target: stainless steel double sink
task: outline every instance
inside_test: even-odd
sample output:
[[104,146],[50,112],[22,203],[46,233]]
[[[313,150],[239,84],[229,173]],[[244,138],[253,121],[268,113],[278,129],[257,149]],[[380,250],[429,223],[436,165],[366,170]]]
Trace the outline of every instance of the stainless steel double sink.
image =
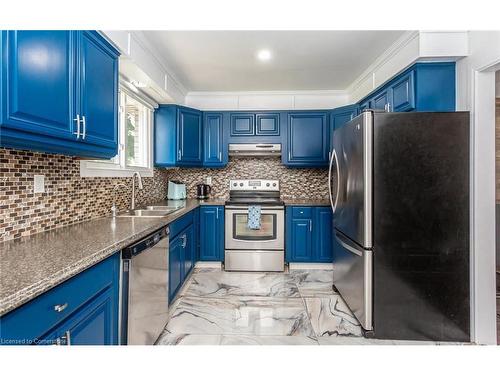
[[147,206],[144,208],[132,210],[125,211],[118,214],[117,217],[160,217],[165,216],[184,207],[182,206],[161,206]]

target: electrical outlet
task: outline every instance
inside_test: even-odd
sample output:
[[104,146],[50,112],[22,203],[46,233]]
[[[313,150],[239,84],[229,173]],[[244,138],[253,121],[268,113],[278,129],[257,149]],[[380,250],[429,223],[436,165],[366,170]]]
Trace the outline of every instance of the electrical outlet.
[[206,183],[207,185],[211,185],[212,183],[212,177],[206,177]]
[[43,193],[45,192],[44,175],[34,175],[34,193]]

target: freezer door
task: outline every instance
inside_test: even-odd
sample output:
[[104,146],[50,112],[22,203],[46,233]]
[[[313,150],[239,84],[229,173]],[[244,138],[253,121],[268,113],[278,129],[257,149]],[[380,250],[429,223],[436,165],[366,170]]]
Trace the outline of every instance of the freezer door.
[[[372,248],[372,173],[373,165],[372,161],[373,153],[373,112],[364,112],[344,126],[334,131],[334,147],[330,164],[330,176],[329,180],[331,201],[334,214],[334,226],[340,231],[363,247]],[[337,173],[337,184],[333,183],[333,175]]]
[[373,329],[373,260],[373,252],[358,245],[339,232],[335,230],[335,243],[334,247],[335,251],[334,257],[335,261],[333,265],[334,269],[334,285],[341,295],[364,329],[369,330]]

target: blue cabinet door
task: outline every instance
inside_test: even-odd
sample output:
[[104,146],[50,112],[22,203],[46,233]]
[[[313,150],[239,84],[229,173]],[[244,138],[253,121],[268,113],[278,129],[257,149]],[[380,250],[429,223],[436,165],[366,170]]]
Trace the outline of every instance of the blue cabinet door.
[[310,262],[312,259],[312,219],[299,219],[293,218],[291,221],[291,228],[287,229],[290,231],[290,246],[288,249],[289,261],[294,262]]
[[351,120],[356,117],[359,112],[359,105],[350,105],[335,109],[331,113],[330,139],[330,151],[333,147],[334,129],[338,129]]
[[313,228],[314,236],[313,246],[314,250],[313,259],[316,262],[331,262],[333,257],[333,239],[332,234],[333,230],[332,217],[332,209],[328,206],[326,207],[314,207],[314,214]]
[[219,206],[202,206],[200,209],[200,260],[205,261],[223,261],[224,243],[224,208]]
[[195,254],[196,248],[195,250],[196,243],[195,245],[194,228],[191,224],[184,232],[183,236],[183,241],[182,246],[183,244],[184,258],[184,263],[183,280],[187,277],[193,268],[195,263]]
[[230,116],[230,136],[247,136],[255,134],[255,126],[254,122],[255,116],[253,113],[232,113]]
[[258,113],[255,115],[256,125],[256,135],[280,136],[280,117],[279,113]]
[[291,166],[306,167],[310,166],[319,167],[328,165],[328,157],[329,145],[327,116],[327,112],[293,112],[288,114],[288,123],[287,148],[288,152],[284,156],[284,164]]
[[392,108],[390,94],[391,90],[389,88],[385,90],[384,90],[378,94],[372,99],[370,103],[370,107],[373,109],[383,110],[388,112],[391,111],[391,106]]
[[183,260],[183,240],[180,235],[170,241],[169,250],[169,301],[172,301],[180,288],[182,284],[183,280],[183,271],[184,267]]
[[178,165],[193,166],[201,166],[202,162],[202,123],[201,112],[191,109],[182,107],[178,109],[177,138],[177,153],[178,151],[177,162]]
[[203,165],[211,167],[221,167],[226,165],[228,153],[224,148],[223,135],[223,113],[213,113],[209,112],[204,114],[204,118],[203,125],[204,129],[203,136],[204,140]]
[[[117,318],[114,313],[113,302],[113,294],[111,289],[107,289],[97,297],[83,306],[69,319],[60,327],[56,329],[56,340],[59,339],[59,343],[65,345],[116,345],[118,342],[118,333],[117,329],[118,325]],[[54,334],[49,334],[47,339],[54,338]]]
[[411,111],[411,110],[415,109],[414,74],[415,74],[413,70],[402,76],[391,85],[392,95],[392,111],[397,112]]
[[82,137],[82,143],[106,147],[117,151],[118,139],[118,54],[108,46],[96,32],[90,31],[81,31],[79,35],[79,86],[78,90],[79,96],[79,108],[77,112],[82,118],[81,127]]
[[[75,111],[74,104],[76,32],[70,31],[2,31],[1,52],[2,96],[1,120],[2,126],[33,134],[74,140],[74,119]],[[25,143],[29,143],[28,135]]]

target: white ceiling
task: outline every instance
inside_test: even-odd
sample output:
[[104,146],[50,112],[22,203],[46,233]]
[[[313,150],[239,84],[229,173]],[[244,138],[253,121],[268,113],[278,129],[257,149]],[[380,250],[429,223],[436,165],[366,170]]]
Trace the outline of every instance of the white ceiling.
[[[287,90],[344,90],[384,51],[402,35],[405,31],[144,31],[145,35],[165,60],[165,64],[171,69],[173,74],[188,91],[264,91]],[[270,50],[273,56],[269,62],[258,61],[255,56],[258,51],[265,48]]]

